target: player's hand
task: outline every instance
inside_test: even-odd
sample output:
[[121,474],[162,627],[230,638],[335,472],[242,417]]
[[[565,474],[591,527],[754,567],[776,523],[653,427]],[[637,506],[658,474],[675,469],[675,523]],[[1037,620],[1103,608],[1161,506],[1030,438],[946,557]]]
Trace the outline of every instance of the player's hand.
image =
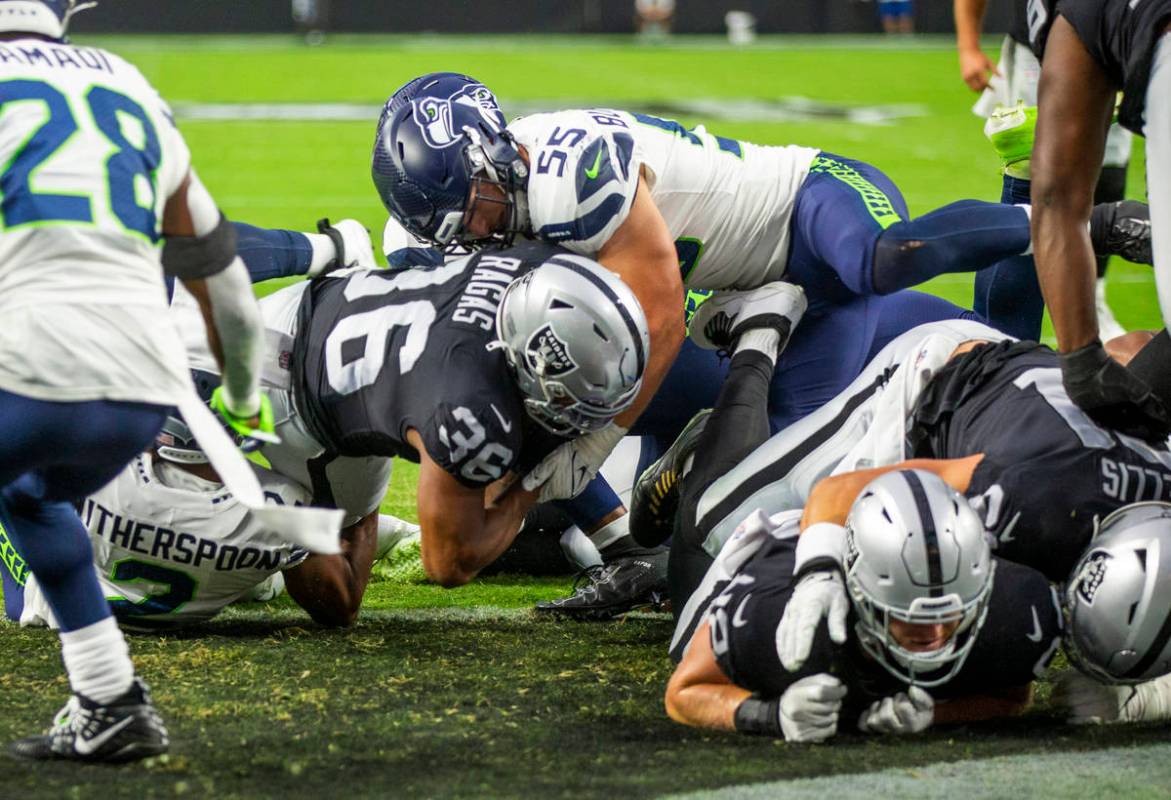
[[1119,721],[1122,709],[1128,697],[1134,694],[1134,687],[1122,685],[1114,686],[1101,683],[1073,669],[1059,674],[1051,698],[1053,705],[1064,714],[1069,723],[1078,725],[1099,724]]
[[276,436],[274,418],[271,403],[268,397],[261,392],[259,409],[255,414],[246,417],[235,414],[227,406],[222,384],[214,390],[209,406],[217,413],[231,432],[235,434],[238,445],[243,452],[252,452],[267,444],[280,444],[280,438]]
[[903,735],[919,733],[930,727],[934,718],[934,700],[928,692],[916,686],[912,686],[906,693],[901,692],[873,703],[859,718],[858,727],[861,732],[876,734]]
[[960,70],[962,79],[973,92],[980,92],[988,87],[991,75],[999,75],[996,66],[983,51],[977,48],[972,50],[961,50],[959,54]]
[[847,694],[847,688],[839,679],[825,672],[798,680],[786,689],[779,704],[779,722],[786,741],[793,742],[821,742],[831,737],[836,733],[842,698]]
[[1161,400],[1155,396],[1147,384],[1108,355],[1098,339],[1073,352],[1059,354],[1064,386],[1071,400],[1097,423],[1109,429],[1153,442],[1164,441],[1171,432],[1171,418]]
[[795,671],[801,667],[809,655],[816,630],[822,618],[827,617],[830,639],[837,644],[845,644],[847,636],[846,624],[849,604],[843,579],[838,570],[817,570],[807,574],[799,580],[786,606],[776,633],[777,652],[783,666],[790,671]]
[[522,487],[527,491],[540,490],[538,502],[572,498],[580,494],[593,479],[610,453],[628,430],[612,423],[601,430],[590,433],[561,445],[547,456],[522,479]]

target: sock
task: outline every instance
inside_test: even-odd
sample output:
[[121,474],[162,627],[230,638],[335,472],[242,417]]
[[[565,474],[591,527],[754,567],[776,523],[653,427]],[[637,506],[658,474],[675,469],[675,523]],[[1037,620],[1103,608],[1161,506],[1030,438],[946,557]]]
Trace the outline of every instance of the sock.
[[894,223],[878,237],[875,249],[871,283],[876,294],[887,294],[917,285],[940,274],[977,271],[1010,257],[1026,253],[1031,245],[1029,213],[1026,207],[963,199],[912,220]]
[[310,261],[306,274],[311,277],[320,274],[324,269],[335,261],[338,256],[336,247],[330,237],[324,234],[306,233],[302,234],[308,241],[311,251]]
[[130,688],[134,675],[134,668],[129,656],[128,646],[113,617],[107,617],[86,627],[60,634],[63,660],[73,691],[101,704],[108,704],[122,695]]
[[777,330],[769,328],[752,328],[741,335],[736,345],[736,353],[751,351],[760,352],[773,361],[775,366],[780,344],[780,335]]
[[[1038,340],[1041,333],[1044,305],[1032,255],[1021,255],[1007,258],[978,272],[974,280],[973,310],[998,329],[1023,340]],[[1003,179],[1001,202],[1024,208],[1029,202],[1030,181],[1005,175]],[[1026,214],[1031,214],[1031,206],[1027,206]]]
[[303,275],[310,269],[312,250],[306,235],[298,232],[276,229],[264,229],[242,223],[233,223],[238,235],[237,251],[249,271],[253,283],[275,278]]

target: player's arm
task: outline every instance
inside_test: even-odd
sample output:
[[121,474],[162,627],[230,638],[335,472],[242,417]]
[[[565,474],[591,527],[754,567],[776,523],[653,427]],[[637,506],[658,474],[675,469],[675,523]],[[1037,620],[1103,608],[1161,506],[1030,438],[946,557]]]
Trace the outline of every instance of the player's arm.
[[683,288],[677,253],[665,221],[655,205],[645,178],[640,174],[638,186],[629,214],[598,253],[598,261],[605,267],[618,274],[634,293],[642,307],[648,325],[650,340],[650,352],[640,392],[632,407],[616,418],[617,424],[628,429],[650,402],[675,359],[685,335]]
[[311,554],[300,564],[284,572],[286,591],[319,624],[334,627],[348,627],[356,620],[369,578],[377,543],[378,513],[377,508],[353,525],[342,530],[340,537],[341,553],[334,555]]
[[502,495],[490,508],[486,507],[486,492],[484,487],[466,487],[429,456],[417,431],[411,428],[407,433],[407,441],[419,452],[420,464],[417,498],[423,568],[430,579],[448,588],[465,584],[506,550],[519,531],[526,513],[536,502],[537,494],[516,487]]
[[957,49],[962,79],[972,91],[979,92],[988,87],[990,74],[998,74],[996,67],[981,48],[980,41],[987,0],[954,0],[953,8],[956,31]]
[[256,426],[262,403],[259,388],[260,365],[263,354],[263,327],[260,312],[252,292],[248,272],[236,252],[236,234],[194,172],[189,172],[179,187],[166,203],[162,225],[165,241],[162,258],[165,271],[179,279],[198,302],[206,324],[210,348],[222,370],[224,406],[231,415]]
[[817,483],[811,492],[803,513],[801,524],[802,532],[819,523],[828,523],[839,526],[844,525],[851,507],[866,485],[878,477],[889,472],[908,469],[921,469],[936,474],[955,490],[963,493],[967,490],[977,466],[983,459],[983,453],[956,459],[914,459],[887,466],[855,471],[825,478]]
[[1032,231],[1038,275],[1061,351],[1068,352],[1085,346],[1098,338],[1094,296],[1095,260],[1087,228],[1116,94],[1115,88],[1096,63],[1064,16],[1057,16],[1048,39],[1039,85],[1038,117],[1031,167]]
[[933,725],[961,724],[1022,715],[1031,706],[1033,697],[1033,687],[1031,683],[1023,686],[1007,687],[998,691],[961,697],[935,703]]
[[752,693],[733,684],[720,668],[711,645],[710,622],[704,622],[694,633],[690,644],[671,677],[666,690],[665,705],[668,715],[675,721],[689,726],[730,731],[735,730],[735,713],[740,704]]

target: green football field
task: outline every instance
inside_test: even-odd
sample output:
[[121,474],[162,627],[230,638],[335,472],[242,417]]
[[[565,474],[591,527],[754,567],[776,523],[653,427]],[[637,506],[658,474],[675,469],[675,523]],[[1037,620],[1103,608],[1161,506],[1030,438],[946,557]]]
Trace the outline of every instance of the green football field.
[[[1044,684],[1035,711],[1020,721],[945,729],[901,741],[844,735],[831,746],[814,747],[692,731],[670,723],[662,709],[671,623],[667,615],[635,614],[609,625],[559,624],[534,617],[532,603],[567,592],[570,580],[505,577],[454,590],[385,581],[371,583],[360,622],[347,632],[322,631],[288,601],[230,609],[215,623],[183,635],[131,639],[138,670],[151,683],[174,740],[170,755],[122,769],[8,762],[0,782],[2,798],[304,797],[862,797],[1165,797],[1171,794],[1171,753],[1159,726],[1068,729],[1047,710]],[[985,141],[947,40],[767,38],[750,49],[730,49],[718,39],[683,38],[662,46],[640,46],[624,38],[468,37],[339,38],[312,50],[284,37],[94,39],[136,63],[174,105],[201,175],[230,217],[260,225],[310,230],[318,217],[357,217],[379,236],[385,216],[369,181],[369,157],[378,107],[394,88],[419,73],[436,70],[468,71],[495,89],[507,110],[594,104],[658,111],[678,107],[680,121],[758,143],[801,143],[876,163],[897,180],[915,215],[959,198],[997,199],[1001,188],[996,159]],[[68,695],[55,635],[6,626],[0,639],[0,741],[41,729]],[[1157,325],[1158,311],[1149,268],[1114,264],[1109,295],[1120,322],[1131,328]],[[383,509],[414,519],[414,469],[400,464]],[[928,288],[956,302],[971,304],[969,276],[944,276]],[[1144,196],[1141,142],[1131,169],[1131,196]]]

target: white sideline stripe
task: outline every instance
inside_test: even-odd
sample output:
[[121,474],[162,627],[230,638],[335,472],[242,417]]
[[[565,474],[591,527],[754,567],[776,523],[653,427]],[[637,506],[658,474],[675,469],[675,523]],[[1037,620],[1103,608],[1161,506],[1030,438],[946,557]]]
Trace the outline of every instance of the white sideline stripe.
[[[516,117],[568,108],[614,107],[640,109],[667,115],[693,116],[712,120],[746,122],[805,122],[835,120],[858,125],[885,125],[897,119],[927,115],[926,107],[919,104],[902,104],[867,106],[832,104],[801,97],[787,97],[771,100],[745,99],[696,98],[683,101],[625,100],[613,102],[596,99],[502,100],[502,106]],[[372,123],[381,115],[382,105],[359,103],[211,103],[177,102],[172,105],[176,117],[185,121],[345,121]]]
[[942,797],[957,797],[966,800],[999,800],[1003,798],[1164,797],[1171,794],[1171,744],[1158,744],[1136,747],[1050,754],[1036,753],[908,768],[893,768],[870,773],[759,783],[668,796],[669,800],[825,800],[873,800],[877,798],[898,798],[902,800],[937,800]]

